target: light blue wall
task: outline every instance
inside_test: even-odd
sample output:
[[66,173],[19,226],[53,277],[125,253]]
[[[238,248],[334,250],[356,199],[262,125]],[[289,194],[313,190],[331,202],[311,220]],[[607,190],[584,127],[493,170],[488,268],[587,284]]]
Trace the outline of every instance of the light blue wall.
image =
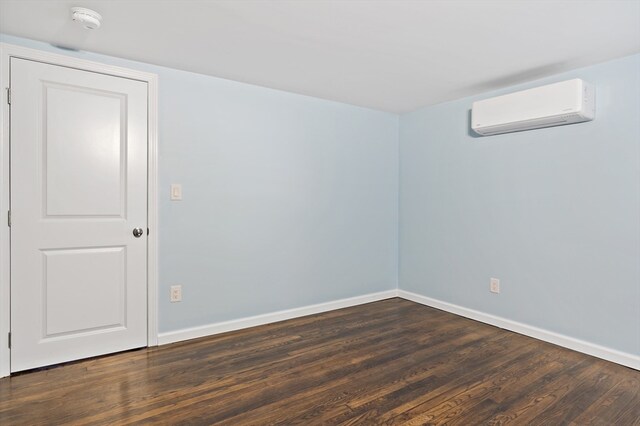
[[[60,50],[46,44],[3,35],[0,41],[151,72],[159,75],[159,120],[160,240],[159,325],[161,333],[396,288],[397,284],[397,247],[398,115],[390,114],[196,74],[93,54]],[[169,304],[169,287],[173,284],[183,284],[183,302]],[[184,201],[169,202],[170,183],[182,183]]]
[[264,313],[397,288],[397,160],[398,116],[177,71],[165,71],[160,74],[162,87],[161,96],[161,187],[168,188],[172,181],[183,183],[184,201],[161,203],[161,281],[164,294],[171,283],[183,283],[185,301],[180,304],[161,303],[163,329],[183,327]]
[[[400,288],[412,292],[542,328],[629,353],[640,354],[640,54],[577,70],[520,86],[428,107],[400,117]],[[488,137],[472,137],[469,128],[469,110],[473,101],[521,89],[573,78],[582,78],[596,85],[597,116],[594,122]],[[501,295],[489,293],[489,277],[501,279]]]

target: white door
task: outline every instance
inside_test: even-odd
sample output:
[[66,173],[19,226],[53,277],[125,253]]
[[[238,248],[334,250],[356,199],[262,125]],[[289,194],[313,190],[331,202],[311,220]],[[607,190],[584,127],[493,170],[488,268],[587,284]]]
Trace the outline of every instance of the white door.
[[[10,66],[11,103],[10,110],[11,174],[11,371],[17,371],[144,346],[147,341],[147,84],[143,82],[27,60],[12,58]],[[133,228],[140,228],[142,234],[134,237]]]

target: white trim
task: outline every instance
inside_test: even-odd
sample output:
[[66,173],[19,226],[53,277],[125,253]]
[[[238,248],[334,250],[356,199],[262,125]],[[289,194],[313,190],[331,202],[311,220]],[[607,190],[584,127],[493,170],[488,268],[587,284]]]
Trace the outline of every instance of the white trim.
[[160,345],[166,344],[223,333],[257,326],[339,309],[373,302],[391,298],[397,297],[397,290],[391,290],[322,303],[244,318],[216,323],[208,325],[172,331],[159,334],[158,339]]
[[398,290],[398,297],[478,321],[554,344],[616,363],[635,369],[640,371],[640,356],[627,353],[571,337],[525,324],[442,301],[403,290]]
[[147,224],[149,231],[147,238],[147,319],[147,346],[158,346],[158,252],[159,232],[158,209],[158,150],[157,146],[158,138],[158,76],[154,74],[148,74],[148,167],[147,192],[148,211]]
[[9,146],[8,142],[9,138],[9,111],[6,88],[9,87],[9,57],[4,44],[0,43],[0,90],[2,90],[2,100],[0,124],[1,131],[0,136],[0,378],[10,375],[10,350],[8,346],[7,337],[10,330],[10,230],[7,221],[7,216],[9,208]]
[[157,202],[157,116],[158,76],[154,74],[100,63],[13,45],[0,42],[0,88],[3,92],[2,99],[0,126],[0,294],[0,377],[8,376],[10,372],[10,351],[7,346],[6,336],[10,330],[10,277],[9,272],[10,262],[9,229],[6,216],[9,206],[9,109],[6,89],[9,85],[9,58],[15,57],[104,74],[142,81],[148,83],[148,225],[150,232],[148,239],[148,346],[157,346],[157,266],[158,223]]

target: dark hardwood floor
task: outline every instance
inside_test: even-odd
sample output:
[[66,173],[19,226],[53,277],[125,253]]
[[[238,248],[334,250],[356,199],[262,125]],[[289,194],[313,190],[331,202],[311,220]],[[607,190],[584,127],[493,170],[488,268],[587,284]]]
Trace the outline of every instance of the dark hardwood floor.
[[397,298],[207,338],[102,357],[0,379],[0,425],[121,424],[142,423],[159,424],[304,424],[401,424],[414,425],[431,424],[468,425],[493,424],[552,425],[640,425],[640,372],[471,320]]

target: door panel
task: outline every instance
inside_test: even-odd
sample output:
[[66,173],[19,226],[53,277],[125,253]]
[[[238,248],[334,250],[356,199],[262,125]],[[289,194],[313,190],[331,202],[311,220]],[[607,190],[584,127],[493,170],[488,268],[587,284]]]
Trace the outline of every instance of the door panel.
[[12,331],[11,370],[18,371],[147,345],[147,250],[146,233],[139,238],[132,236],[133,227],[147,228],[147,83],[21,59],[12,58],[10,75],[12,96],[11,113],[11,327]]
[[[101,92],[73,86],[44,83],[44,114],[46,118],[46,136],[44,140],[45,170],[44,183],[46,190],[46,216],[123,216],[125,203],[126,171],[126,98],[123,94],[110,92]],[[69,158],[82,158],[82,161],[69,162]]]
[[[43,298],[44,338],[83,333],[95,330],[107,330],[126,326],[125,317],[126,295],[125,288],[126,278],[125,263],[126,247],[121,247],[58,250],[42,250],[43,258]],[[84,278],[91,277],[90,281]],[[67,296],[73,294],[72,298]]]

